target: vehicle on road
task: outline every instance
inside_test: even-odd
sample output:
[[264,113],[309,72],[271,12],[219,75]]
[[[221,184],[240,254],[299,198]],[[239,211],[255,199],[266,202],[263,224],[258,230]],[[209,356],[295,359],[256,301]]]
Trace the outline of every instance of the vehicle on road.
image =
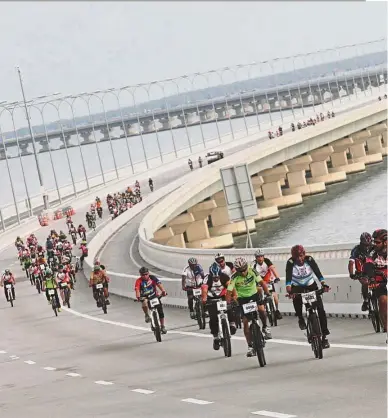
[[210,164],[215,162],[224,158],[224,153],[221,151],[211,151],[206,154],[207,164]]

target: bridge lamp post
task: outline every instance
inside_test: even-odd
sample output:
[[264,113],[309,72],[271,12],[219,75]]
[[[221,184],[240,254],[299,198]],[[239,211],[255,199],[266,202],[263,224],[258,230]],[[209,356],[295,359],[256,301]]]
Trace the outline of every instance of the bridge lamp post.
[[92,126],[92,130],[98,159],[102,178],[103,184],[106,185],[106,181],[104,172],[103,170],[101,158],[99,150],[98,143],[95,133],[95,130],[94,119],[92,118],[90,106],[89,99],[85,99],[86,92],[76,95],[70,96],[68,97],[74,99],[72,103],[74,105],[75,100],[79,99],[83,101],[86,105],[88,110],[89,119],[91,120]]
[[[346,69],[344,72],[344,76],[346,88],[347,98],[348,96],[349,101],[351,100],[350,97],[348,84],[347,75]],[[337,53],[338,57],[338,61],[342,60],[341,59],[340,50],[341,49],[343,48],[339,48],[335,50]]]
[[[318,84],[318,89],[319,95],[321,102],[321,107],[323,112],[325,111],[324,102],[321,90],[320,79],[321,78],[320,75],[318,75],[316,80]],[[319,63],[316,57],[316,55],[322,52],[323,52],[323,50],[319,50],[314,53],[311,53],[312,57],[312,61],[313,65],[319,65]]]
[[109,126],[107,118],[105,106],[103,100],[97,95],[102,92],[100,91],[102,90],[98,90],[92,93],[88,93],[86,94],[90,97],[96,97],[100,102],[102,106],[104,115],[105,123],[110,144],[111,151],[114,164],[114,166],[116,174],[116,178],[119,179],[119,175],[116,160],[112,143],[112,139],[110,133]]
[[102,99],[103,101],[107,94],[112,94],[116,99],[118,104],[122,126],[122,127],[126,141],[127,150],[130,163],[132,172],[132,174],[135,174],[134,169],[132,157],[130,150],[129,144],[128,137],[125,125],[124,120],[122,109],[119,96],[119,93],[117,94],[114,92],[118,89],[113,88],[103,90],[103,94]]
[[14,117],[14,112],[17,107],[22,107],[20,106],[15,106],[11,108],[10,108],[3,104],[7,102],[1,102],[0,105],[2,109],[0,113],[0,121],[2,115],[4,111],[7,111],[11,117],[12,121],[13,129],[15,137],[18,150],[18,155],[22,173],[28,204],[28,209],[31,217],[32,216],[33,216],[31,201],[26,180],[23,161],[22,161],[18,135],[16,129],[16,127]]
[[[187,136],[190,153],[192,153],[192,149],[189,132],[188,130],[186,118],[184,110],[183,104],[181,101],[181,110],[184,123],[185,127],[186,134]],[[183,80],[188,79],[188,76],[186,75],[179,77],[176,79],[168,79],[168,81],[172,83],[176,86],[178,95],[179,96],[181,95],[181,91],[180,90],[179,85],[176,81],[176,80],[185,79]]]
[[314,113],[316,113],[315,106],[315,97],[313,93],[312,94],[311,83],[311,73],[307,63],[306,62],[306,57],[307,57],[313,54],[312,53],[309,53],[305,54],[300,54],[300,56],[301,58],[305,68],[308,72],[308,85],[310,94],[312,97],[312,104]]
[[367,96],[366,91],[364,79],[364,74],[365,68],[361,67],[358,60],[359,56],[359,52],[357,47],[360,46],[357,44],[352,45],[355,46],[356,56],[354,59],[357,63],[357,69],[360,70],[360,69],[362,70],[361,75],[361,81],[365,97]]
[[[210,93],[210,98],[212,106],[213,114],[214,116],[215,114],[215,120],[218,138],[220,143],[221,143],[221,137],[219,129],[218,120],[218,116],[215,109],[215,105],[214,102],[213,97]],[[191,81],[193,88],[195,84],[195,81],[199,76],[204,78],[205,79],[207,84],[207,88],[210,89],[210,85],[208,77],[207,78],[208,73],[195,73]],[[198,103],[196,103],[197,105],[197,112],[199,113]],[[201,124],[202,136],[203,134],[202,126]]]
[[[195,103],[197,114],[199,118],[199,122],[202,140],[204,147],[205,150],[206,148],[206,144],[203,129],[199,108],[198,101],[199,100],[195,99]],[[190,76],[194,76],[192,78],[188,77],[193,93],[195,92],[194,82],[196,75],[197,74],[193,74]]]
[[119,94],[123,91],[125,91],[131,95],[136,112],[137,120],[142,147],[142,149],[147,171],[149,168],[149,166],[146,152],[144,144],[144,140],[142,130],[139,114],[139,110],[136,101],[135,94],[136,86],[126,86],[119,89]]
[[69,169],[71,179],[74,193],[75,197],[77,197],[78,196],[73,173],[70,161],[65,135],[62,123],[60,114],[59,109],[54,103],[56,100],[52,100],[54,101],[49,101],[43,104],[41,111],[42,111],[42,116],[43,118],[44,110],[47,105],[51,105],[57,112],[58,119],[60,124],[61,132],[63,138],[65,151]]
[[[257,102],[255,94],[256,90],[256,88],[253,88],[252,91],[252,99],[254,104],[256,116],[257,124],[259,128],[259,133],[261,130],[261,126],[259,117],[258,113],[258,109]],[[254,62],[248,65],[248,78],[251,79],[251,73],[252,67],[254,67],[258,65],[256,62]]]
[[62,204],[62,199],[58,182],[54,165],[52,156],[52,152],[49,141],[47,129],[44,119],[43,113],[41,109],[39,108],[34,104],[30,106],[31,110],[33,108],[37,110],[40,113],[42,121],[44,127],[45,135],[49,153],[50,161],[53,173],[53,175],[57,191],[58,197],[60,204]]
[[[17,221],[20,226],[20,216],[17,203],[14,186],[11,173],[8,159],[7,152],[5,145],[5,138],[2,131],[1,126],[0,129],[0,141],[3,147],[5,158],[8,174],[10,180],[10,184],[15,208],[17,220]],[[3,217],[1,209],[0,208],[0,212],[3,230],[5,230],[5,226]]]
[[271,68],[272,72],[272,75],[274,79],[275,86],[277,98],[279,104],[279,108],[282,124],[284,123],[281,101],[280,101],[278,88],[277,77],[275,71],[273,62],[277,61],[281,58],[275,58],[274,60],[262,62],[265,63],[269,62],[268,63]]
[[[300,85],[299,78],[297,78],[297,84],[298,88],[299,98],[301,102],[302,112],[303,116],[305,115],[303,102],[303,98],[302,98]],[[293,69],[294,73],[297,73],[295,62],[295,59],[301,56],[302,55],[298,55],[291,57],[293,65]]]
[[60,100],[60,102],[58,106],[58,111],[59,111],[61,104],[65,103],[68,104],[71,110],[72,117],[74,126],[76,131],[77,140],[80,153],[81,160],[83,168],[87,190],[90,191],[90,186],[88,177],[85,164],[83,152],[81,145],[78,128],[75,119],[74,108],[73,110],[74,98],[71,104],[66,100],[72,97],[71,96],[67,96],[58,100]]
[[[292,82],[286,82],[288,83],[283,86],[287,86],[288,88],[288,96],[284,96],[287,97],[289,97],[293,119],[295,119],[294,106],[293,108],[292,97],[290,88],[290,84],[292,84]],[[282,57],[283,63],[281,67],[283,72],[284,73],[286,73],[288,71],[285,64],[287,60],[288,60],[293,57],[284,57],[283,59]]]
[[242,68],[246,68],[249,66],[245,64],[240,64],[236,66],[236,69],[231,68],[230,70],[234,73],[236,83],[238,86],[238,92],[240,101],[240,105],[242,110],[244,122],[246,132],[247,136],[249,134],[247,122],[245,112],[242,101],[241,90],[240,86],[239,85],[240,82],[237,76],[238,71],[242,69]]

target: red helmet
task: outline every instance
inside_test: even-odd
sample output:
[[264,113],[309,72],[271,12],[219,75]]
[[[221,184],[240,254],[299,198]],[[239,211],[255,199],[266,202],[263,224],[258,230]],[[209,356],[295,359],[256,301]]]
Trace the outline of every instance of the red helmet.
[[305,250],[303,246],[301,245],[296,245],[291,248],[291,255],[293,259],[297,259],[298,257],[306,255],[305,254]]
[[386,242],[387,240],[387,230],[385,229],[379,229],[374,231],[372,236],[374,241],[379,241]]

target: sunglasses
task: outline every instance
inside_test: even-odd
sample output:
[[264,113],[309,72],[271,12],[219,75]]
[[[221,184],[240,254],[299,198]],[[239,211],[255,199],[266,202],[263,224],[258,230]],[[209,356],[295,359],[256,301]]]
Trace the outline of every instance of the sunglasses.
[[142,273],[141,276],[144,277],[149,275],[149,272],[145,273]]
[[376,240],[374,240],[374,244],[379,244],[377,245],[382,244],[382,241]]
[[236,269],[238,272],[243,273],[247,272],[248,268],[244,268],[246,269]]
[[225,261],[225,259],[224,258],[220,258],[215,260],[217,263],[221,263]]

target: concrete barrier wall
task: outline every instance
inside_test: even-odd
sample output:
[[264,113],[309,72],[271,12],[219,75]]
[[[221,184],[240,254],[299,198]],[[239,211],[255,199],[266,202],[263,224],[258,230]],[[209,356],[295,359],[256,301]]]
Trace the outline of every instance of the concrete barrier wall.
[[[219,172],[219,168],[242,162],[247,162],[251,174],[257,173],[339,139],[386,120],[386,103],[378,102],[360,109],[354,110],[330,120],[330,123],[317,126],[312,130],[290,133],[286,136],[278,138],[244,150],[204,168],[194,179],[190,179],[183,187],[178,189],[156,205],[144,218],[139,229],[140,242],[139,246],[140,254],[147,262],[164,270],[176,273],[180,271],[190,255],[196,255],[200,260],[205,259],[209,260],[210,250],[188,249],[180,249],[160,245],[148,240],[153,237],[153,233],[187,209],[220,191],[222,187]],[[336,250],[328,259],[323,269],[326,274],[337,274],[346,272],[345,260],[348,256],[350,247],[345,247],[346,252],[341,253]],[[224,251],[232,256],[242,253],[246,250],[233,250],[233,252]],[[278,256],[286,258],[286,253]],[[318,261],[321,256],[317,254]]]

